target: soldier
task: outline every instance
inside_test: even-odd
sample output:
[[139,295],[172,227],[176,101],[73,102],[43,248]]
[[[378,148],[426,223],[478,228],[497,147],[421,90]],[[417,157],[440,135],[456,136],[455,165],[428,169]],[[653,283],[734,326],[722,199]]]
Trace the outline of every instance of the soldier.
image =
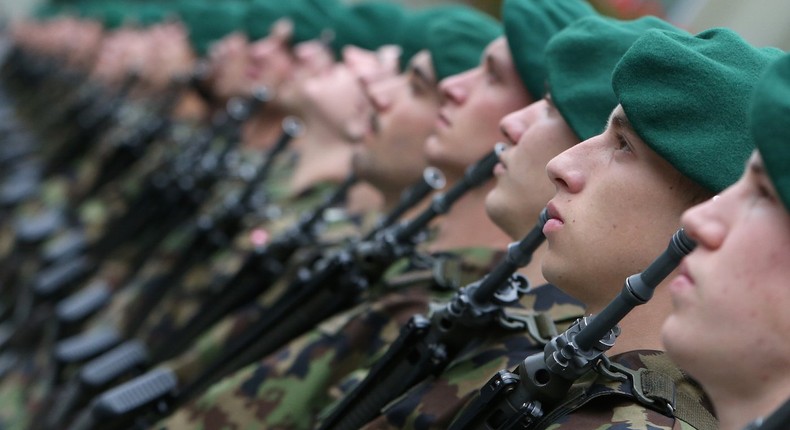
[[[756,78],[780,51],[754,48],[727,29],[712,29],[696,36],[652,29],[636,40],[616,66],[611,79],[619,104],[613,111],[604,132],[561,153],[547,164],[547,172],[557,191],[548,205],[549,220],[543,229],[549,246],[541,264],[545,279],[584,302],[591,314],[599,313],[620,290],[625,278],[644,269],[666,247],[667,239],[678,229],[681,213],[693,204],[706,200],[734,181],[753,143],[748,131],[746,108]],[[663,352],[658,327],[668,315],[671,306],[670,293],[659,285],[651,302],[627,314],[619,324],[622,331],[611,350],[610,361],[577,382],[553,410],[547,410],[530,428],[575,429],[614,426],[621,428],[667,427],[716,428],[715,418],[704,407],[704,396],[696,384],[672,364]],[[643,383],[656,382],[672,388],[665,393],[651,391],[651,398],[639,394],[645,390]],[[718,99],[719,115],[711,115],[706,100]],[[661,382],[639,377],[646,372]]]
[[[787,118],[790,112],[790,57],[784,56],[769,67],[756,86],[750,109],[750,130],[757,148],[753,153],[740,180],[712,199],[688,210],[683,214],[682,223],[687,232],[697,243],[695,250],[684,259],[678,274],[668,286],[674,308],[662,327],[662,337],[669,356],[700,383],[710,396],[722,430],[741,430],[753,419],[756,426],[790,397],[790,370],[787,334],[790,327],[786,303],[790,302],[786,286],[786,265],[790,241],[788,210],[790,203]],[[785,422],[770,428],[787,428]]]

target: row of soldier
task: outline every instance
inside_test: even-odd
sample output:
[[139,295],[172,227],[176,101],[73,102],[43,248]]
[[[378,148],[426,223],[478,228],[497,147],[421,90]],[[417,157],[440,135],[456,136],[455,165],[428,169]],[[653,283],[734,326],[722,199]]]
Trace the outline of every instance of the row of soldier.
[[625,22],[601,16],[584,0],[505,0],[500,22],[465,6],[412,9],[377,1],[346,5],[327,0],[214,2],[195,0],[171,4],[92,2],[10,28],[12,48],[3,65],[0,88],[3,178],[0,194],[2,303],[0,425],[17,429],[434,428],[624,428],[787,428],[790,364],[786,289],[781,288],[790,242],[790,192],[786,120],[790,115],[790,57],[778,49],[754,47],[726,28],[691,34],[653,16]]

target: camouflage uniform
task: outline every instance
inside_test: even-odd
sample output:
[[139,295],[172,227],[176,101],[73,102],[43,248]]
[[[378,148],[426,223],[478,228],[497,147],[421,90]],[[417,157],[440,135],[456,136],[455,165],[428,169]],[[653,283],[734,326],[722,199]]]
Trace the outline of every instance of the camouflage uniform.
[[670,385],[673,389],[666,395],[659,390],[653,393],[657,398],[672,401],[675,416],[660,407],[662,400],[657,401],[658,406],[649,407],[635,399],[631,384],[618,381],[592,371],[571,389],[560,407],[549,413],[531,429],[593,429],[602,428],[630,430],[655,429],[690,430],[713,430],[717,428],[717,423],[714,417],[708,400],[700,387],[671,362],[664,352],[658,351],[639,350],[626,352],[612,357],[611,361],[620,365],[634,372],[642,370],[642,381],[648,380],[648,373],[652,379],[663,382],[662,386]]
[[[149,345],[160,343],[177,330],[183,328],[203,302],[217,292],[216,287],[225,283],[239,268],[245,257],[259,245],[255,243],[259,237],[276,237],[295,221],[300,213],[316,207],[335,188],[335,184],[324,183],[317,186],[310,192],[270,208],[273,211],[282,211],[277,218],[250,227],[241,232],[234,240],[234,246],[220,251],[212,257],[210,264],[194,268],[184,279],[183,288],[174,289],[152,313],[138,333]],[[326,230],[316,241],[316,246],[325,247],[340,240],[357,235],[361,229],[356,220],[345,214],[327,224]],[[278,289],[270,287],[270,292]]]
[[[165,277],[172,268],[179,256],[189,250],[184,249],[198,233],[193,222],[185,222],[167,235],[155,252],[153,258],[149,258],[135,277],[131,279],[106,310],[96,320],[93,325],[111,324],[123,332],[128,332],[127,328],[140,300],[146,293],[146,287],[161,277]],[[211,197],[198,210],[193,220],[200,216],[220,212],[226,199],[239,196],[248,182],[237,174],[231,174],[218,182],[212,189]],[[202,262],[196,267],[190,268],[182,280],[181,285],[194,286],[194,290],[204,291],[198,286],[203,286],[210,282],[213,275],[225,273],[216,262],[222,256],[213,256],[210,262]],[[256,169],[263,161],[261,154],[247,153],[242,154],[242,159],[234,170],[239,171]],[[257,223],[267,217],[265,213],[246,214],[241,226]],[[146,320],[150,318],[166,305],[162,304],[152,309],[146,309]],[[171,288],[170,294],[179,294],[179,288]],[[264,185],[265,192],[269,190],[269,180]],[[227,253],[236,241],[231,240]],[[162,301],[166,303],[173,300],[166,297]],[[274,163],[278,166],[283,163]]]
[[[173,369],[179,377],[179,381],[190,381],[215,359],[237,335],[243,332],[248,325],[262,317],[266,311],[283,292],[294,278],[296,269],[323,250],[353,236],[358,235],[360,231],[365,231],[375,216],[371,214],[361,221],[365,227],[360,227],[360,220],[346,215],[340,216],[335,212],[334,219],[326,220],[327,224],[313,245],[297,252],[288,264],[289,270],[266,291],[261,293],[254,302],[239,309],[218,322],[192,342],[190,349],[162,364]],[[183,291],[177,293],[175,298],[167,303],[165,308],[156,311],[157,318],[150,318],[140,335],[149,345],[160,343],[173,334],[175,330],[183,328],[206,298],[206,288],[187,288]],[[227,264],[230,259],[240,262],[241,258],[251,251],[252,245],[248,244],[239,250],[233,250],[218,261],[219,267],[206,281],[219,276],[230,277],[234,265]],[[311,193],[303,193],[295,206],[305,209],[315,207],[325,196],[330,184],[318,184]],[[276,236],[280,234],[287,224],[279,223],[267,223],[268,236]],[[298,212],[289,212],[289,216],[283,217],[294,221]],[[246,232],[241,236],[249,236]]]
[[585,312],[581,304],[552,285],[546,284],[532,289],[520,299],[520,308],[510,309],[510,314],[517,317],[541,319],[528,333],[507,331],[503,329],[485,330],[490,336],[470,345],[456,357],[438,377],[423,381],[386,406],[380,416],[363,428],[368,429],[445,429],[468,400],[500,369],[515,367],[527,356],[543,350],[546,343],[555,334],[564,330]]
[[309,428],[316,422],[317,414],[333,400],[334,385],[342,382],[349,374],[374,362],[397,336],[400,328],[414,313],[427,313],[430,301],[450,298],[453,288],[478,279],[487,272],[502,253],[488,249],[475,248],[399,262],[385,276],[378,290],[383,292],[352,309],[322,322],[316,329],[298,338],[257,364],[248,366],[215,385],[201,397],[182,408],[155,428],[193,428],[199,424],[207,429],[258,424],[268,428]]

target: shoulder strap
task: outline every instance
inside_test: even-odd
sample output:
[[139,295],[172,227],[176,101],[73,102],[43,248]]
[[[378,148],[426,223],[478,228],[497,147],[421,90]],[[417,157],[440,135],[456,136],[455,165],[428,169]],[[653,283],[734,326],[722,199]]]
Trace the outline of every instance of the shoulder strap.
[[613,362],[605,357],[597,369],[602,376],[625,382],[630,389],[630,394],[624,390],[616,390],[620,394],[628,394],[641,403],[671,417],[675,417],[686,422],[698,430],[717,430],[718,422],[710,410],[704,405],[701,397],[695,390],[685,386],[693,383],[683,375],[679,378],[671,375],[679,371],[671,372],[666,370],[659,360],[646,367],[634,370]]

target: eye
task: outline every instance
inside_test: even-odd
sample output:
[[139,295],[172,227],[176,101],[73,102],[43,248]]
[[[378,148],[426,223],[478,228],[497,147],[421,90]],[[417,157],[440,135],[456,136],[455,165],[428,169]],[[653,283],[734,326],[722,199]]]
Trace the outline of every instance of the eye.
[[415,79],[411,79],[409,82],[409,86],[410,90],[413,95],[422,95],[424,92],[422,86]]
[[617,145],[617,150],[619,151],[628,152],[632,152],[632,149],[627,139],[623,135],[618,133],[617,135],[616,133]]
[[767,186],[762,182],[757,182],[756,186],[759,197],[767,199],[770,201],[775,201],[776,197],[772,189]]
[[413,72],[409,74],[408,83],[409,91],[413,94],[411,95],[420,96],[426,93],[426,88],[424,83],[416,73]]
[[496,72],[496,71],[490,68],[487,68],[485,75],[486,79],[487,82],[491,84],[501,81],[500,80],[499,76]]

